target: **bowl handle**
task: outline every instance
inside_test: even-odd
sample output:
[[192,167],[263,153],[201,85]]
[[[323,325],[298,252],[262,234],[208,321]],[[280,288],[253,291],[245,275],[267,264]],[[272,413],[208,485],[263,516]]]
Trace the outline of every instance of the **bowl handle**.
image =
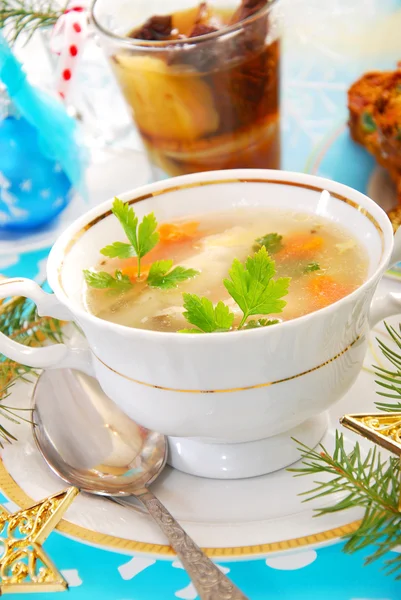
[[[68,347],[64,344],[54,344],[41,348],[32,348],[19,343],[0,332],[0,352],[10,359],[24,365],[35,368],[71,368],[79,370],[89,375],[94,375],[90,350],[86,349]],[[45,293],[40,286],[32,280],[19,278],[5,280],[0,282],[0,299],[19,296],[31,299],[37,306],[39,316],[47,316],[62,320],[73,321],[73,316],[57,299],[54,294]]]
[[[371,307],[369,320],[371,328],[372,327],[389,316],[396,315],[401,313],[401,293],[390,292],[383,295],[378,295],[374,297]],[[397,231],[394,237],[394,245],[392,255],[390,261],[390,266],[395,264],[401,261],[401,226]]]

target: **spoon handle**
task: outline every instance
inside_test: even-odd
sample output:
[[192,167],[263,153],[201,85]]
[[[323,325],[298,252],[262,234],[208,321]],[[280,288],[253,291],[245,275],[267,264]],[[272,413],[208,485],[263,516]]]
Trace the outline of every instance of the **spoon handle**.
[[145,493],[135,495],[145,506],[150,514],[165,534],[195,586],[201,600],[248,600],[246,596],[231,582],[194,542],[164,506],[150,491],[146,489]]

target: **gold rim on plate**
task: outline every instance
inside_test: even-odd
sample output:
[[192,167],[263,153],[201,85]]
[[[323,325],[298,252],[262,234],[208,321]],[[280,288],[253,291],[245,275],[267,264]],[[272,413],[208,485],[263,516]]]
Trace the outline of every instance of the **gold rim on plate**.
[[[211,557],[243,557],[297,549],[331,541],[350,534],[357,530],[362,521],[358,520],[341,526],[314,534],[270,543],[246,546],[203,548],[207,555]],[[57,531],[87,543],[115,550],[138,552],[154,554],[165,557],[172,557],[176,555],[169,545],[147,543],[118,537],[88,529],[62,519],[57,527]],[[9,500],[14,502],[21,508],[26,509],[34,504],[35,500],[29,497],[8,472],[2,461],[0,459],[0,489]]]

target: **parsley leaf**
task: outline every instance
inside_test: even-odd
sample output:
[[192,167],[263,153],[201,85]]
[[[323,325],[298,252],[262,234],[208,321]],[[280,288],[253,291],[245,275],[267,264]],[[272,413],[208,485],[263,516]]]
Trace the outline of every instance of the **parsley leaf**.
[[276,233],[270,233],[255,240],[255,245],[254,243],[253,249],[256,253],[261,247],[265,247],[267,251],[271,254],[278,252],[282,247],[282,236]]
[[150,212],[150,214],[144,217],[138,228],[138,245],[136,249],[138,258],[140,258],[144,256],[152,250],[157,244],[159,240],[159,234],[156,230],[157,228],[157,222],[154,214]]
[[183,313],[185,318],[193,325],[199,328],[199,330],[186,329],[179,331],[182,333],[198,333],[203,332],[207,333],[228,331],[232,326],[234,318],[234,314],[230,312],[229,307],[220,301],[215,307],[208,298],[201,298],[195,294],[183,293],[185,313]]
[[159,235],[157,231],[157,222],[154,214],[151,213],[143,218],[142,222],[138,225],[139,221],[134,211],[130,205],[115,197],[112,208],[112,211],[121,224],[130,243],[116,242],[101,249],[102,254],[111,258],[123,258],[138,257],[138,278],[140,277],[141,271],[141,258],[151,251],[155,247],[159,240]]
[[364,112],[361,116],[361,121],[362,129],[367,133],[372,133],[377,130],[376,129],[377,127],[372,115],[368,112]]
[[257,320],[251,320],[246,323],[244,327],[244,329],[254,329],[274,325],[280,322],[278,319],[271,320],[265,319],[259,319]]
[[199,274],[199,271],[181,266],[176,266],[172,271],[173,261],[171,260],[161,260],[153,263],[149,271],[147,282],[149,286],[162,289],[171,289],[177,287],[178,284],[191,278]]
[[281,298],[288,294],[289,278],[281,278],[273,280],[276,271],[274,262],[268,254],[266,248],[263,246],[253,257],[249,257],[243,265],[237,258],[233,262],[232,267],[229,272],[230,279],[224,279],[223,283],[229,293],[243,312],[243,317],[237,329],[241,329],[249,316],[254,315],[265,315],[273,313],[280,313],[286,304]]
[[[110,258],[116,258],[125,259],[137,256],[137,277],[139,281],[141,274],[141,259],[155,247],[159,241],[159,235],[157,231],[157,221],[153,212],[145,216],[140,223],[133,209],[126,203],[115,197],[112,207],[112,211],[121,224],[130,243],[120,242],[115,242],[101,249],[101,254]],[[149,286],[164,289],[173,289],[180,283],[199,274],[196,270],[178,266],[172,269],[173,261],[169,260],[161,260],[152,264],[147,279]],[[121,289],[132,284],[127,276],[123,275],[117,270],[115,278],[105,272],[97,273],[86,271],[85,277],[89,285],[102,289],[112,288]]]
[[114,242],[114,243],[105,247],[100,251],[102,255],[112,258],[126,258],[135,257],[136,253],[134,247],[130,244],[125,243],[121,242]]
[[319,264],[320,263],[314,262],[309,264],[305,267],[303,272],[306,273],[307,273],[320,270],[321,268]]
[[86,283],[90,286],[99,289],[111,289],[120,291],[124,291],[130,288],[132,284],[128,276],[122,274],[121,270],[116,270],[114,277],[109,273],[103,271],[97,272],[87,270],[83,271]]
[[138,219],[134,211],[130,205],[120,200],[119,198],[115,197],[112,208],[112,212],[117,218],[122,226],[129,241],[135,250],[137,255],[138,245],[137,235]]

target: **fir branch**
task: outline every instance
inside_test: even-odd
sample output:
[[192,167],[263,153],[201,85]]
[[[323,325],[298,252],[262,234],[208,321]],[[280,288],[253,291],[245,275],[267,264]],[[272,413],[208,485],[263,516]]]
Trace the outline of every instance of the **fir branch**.
[[[23,375],[22,374],[13,378],[0,389],[0,419],[4,418],[13,423],[18,424],[22,421],[31,423],[31,421],[20,414],[26,412],[31,413],[31,408],[19,408],[11,407],[3,402],[10,396],[12,388],[18,379],[22,379]],[[11,443],[18,439],[11,433],[0,423],[0,447],[3,447],[3,442]]]
[[397,349],[392,349],[380,339],[377,339],[380,349],[384,357],[393,365],[394,369],[391,370],[380,367],[375,367],[375,373],[380,379],[375,382],[380,386],[381,390],[376,393],[383,397],[398,400],[398,403],[393,403],[377,402],[376,405],[380,410],[387,412],[401,412],[401,323],[398,327],[399,331],[385,323],[386,330]]
[[[385,461],[375,445],[363,458],[358,442],[350,453],[345,452],[343,435],[336,431],[335,448],[332,456],[321,444],[317,450],[299,443],[303,468],[289,469],[297,475],[311,475],[315,477],[321,472],[332,477],[327,481],[315,481],[315,488],[303,494],[306,501],[314,500],[342,492],[345,496],[335,504],[317,510],[317,516],[357,507],[364,509],[364,516],[357,531],[349,535],[345,547],[345,551],[351,553],[371,545],[375,545],[375,551],[366,559],[366,565],[386,555],[401,543],[401,514],[398,509],[401,469],[399,458],[391,457]],[[399,401],[391,403],[381,402],[376,403],[377,407],[386,412],[401,412],[401,324],[397,329],[384,323],[392,345],[378,339],[379,350],[394,369],[375,366],[376,382],[380,387],[377,392],[380,396]],[[397,579],[401,579],[401,552],[394,557],[385,561],[385,569],[388,574],[395,574]]]
[[66,8],[68,3],[62,6],[53,0],[1,0],[0,7],[0,29],[5,28],[7,39],[12,45],[17,40],[22,33],[27,34],[26,43],[38,29],[53,26]]
[[[0,332],[20,343],[29,346],[40,346],[49,341],[57,343],[63,341],[62,322],[49,317],[38,317],[36,306],[29,300],[20,296],[0,303]],[[20,413],[31,409],[17,409],[9,406],[4,402],[9,396],[13,385],[19,380],[31,382],[36,375],[36,371],[0,355],[0,421],[0,446],[3,446],[2,441],[11,442],[16,439],[6,428],[3,423],[3,418],[15,423],[26,420]]]
[[[311,475],[315,477],[322,473],[333,476],[327,481],[314,481],[316,487],[312,490],[304,493],[305,501],[315,500],[342,492],[346,496],[334,504],[317,510],[317,516],[359,507],[365,510],[363,519],[357,531],[349,535],[344,550],[350,554],[374,544],[375,550],[366,561],[366,565],[386,554],[401,543],[401,515],[398,511],[398,503],[400,488],[400,477],[401,471],[399,459],[392,457],[387,460],[383,459],[375,446],[364,456],[361,452],[358,442],[349,454],[345,451],[343,435],[336,431],[335,448],[333,455],[329,454],[325,447],[321,445],[316,449],[311,449],[298,441],[303,467],[288,469],[298,476]],[[386,572],[397,574],[397,579],[401,579],[401,554],[385,562]]]

